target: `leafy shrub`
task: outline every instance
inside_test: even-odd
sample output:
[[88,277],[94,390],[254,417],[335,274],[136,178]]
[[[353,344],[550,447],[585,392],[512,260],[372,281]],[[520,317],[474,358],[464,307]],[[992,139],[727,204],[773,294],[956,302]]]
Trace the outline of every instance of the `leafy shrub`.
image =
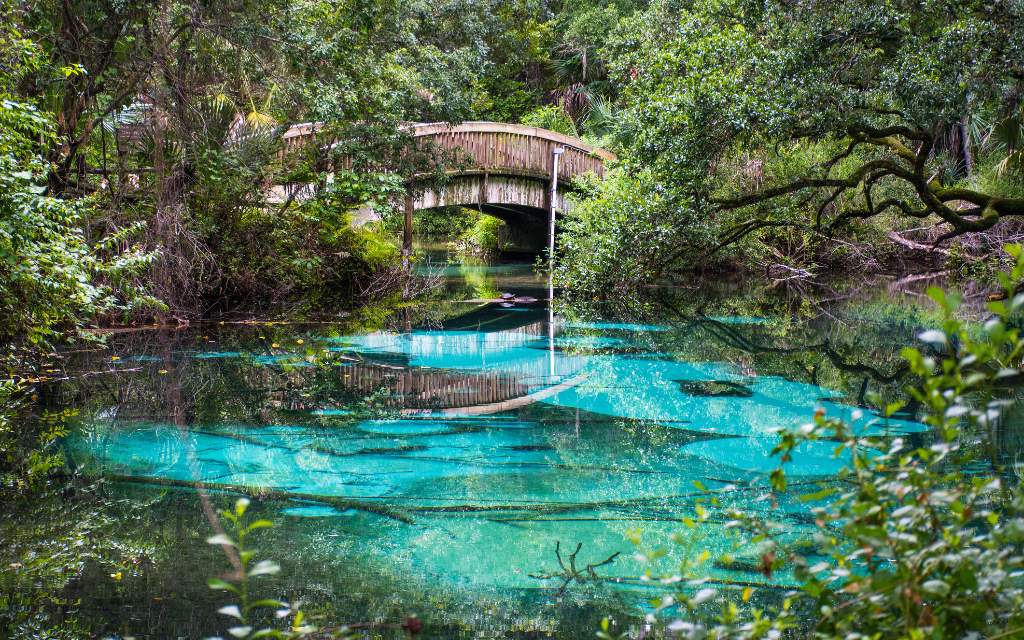
[[[749,605],[753,589],[745,589],[739,602],[728,599],[699,579],[672,579],[681,588],[659,601],[660,610],[679,607],[669,628],[687,638],[776,638],[794,628],[805,628],[819,638],[1010,638],[1024,633],[1024,554],[1024,485],[998,452],[996,433],[1008,408],[1015,404],[1004,389],[1020,381],[1024,339],[1016,326],[1024,307],[1024,294],[1016,290],[1024,274],[1024,250],[1019,246],[1007,247],[1016,265],[1000,278],[1008,300],[989,303],[990,318],[979,330],[956,317],[959,299],[934,287],[928,292],[945,314],[942,329],[926,331],[919,337],[930,349],[904,348],[903,355],[920,382],[907,390],[924,411],[923,421],[932,429],[923,443],[904,438],[867,437],[819,411],[812,424],[783,433],[774,453],[780,456],[780,467],[771,474],[766,499],[787,491],[786,466],[798,446],[809,441],[834,441],[836,453],[849,461],[836,482],[822,484],[818,491],[802,496],[816,525],[812,551],[782,541],[780,526],[762,517],[733,510],[727,527],[747,535],[741,543],[759,546],[761,570],[768,576],[790,567],[801,585],[771,612]],[[710,494],[688,526],[707,520],[717,500]],[[887,416],[902,408],[901,402],[884,407]],[[613,631],[607,622],[599,636],[611,638]],[[721,603],[720,614],[710,612]]]
[[504,238],[504,231],[505,223],[499,219],[488,215],[481,215],[468,230],[461,234],[455,244],[458,252],[465,254],[480,256],[490,255],[503,250],[506,245]]
[[649,171],[633,175],[621,170],[612,170],[604,181],[580,184],[585,194],[562,220],[556,251],[556,280],[558,285],[586,295],[624,294],[659,277],[667,267],[707,246],[710,237],[708,223],[694,216],[686,200],[655,181]]
[[[60,336],[74,331],[102,314],[129,310],[144,304],[158,304],[150,297],[130,285],[131,276],[145,270],[156,256],[128,243],[142,229],[141,225],[130,225],[93,244],[87,241],[84,229],[90,206],[90,200],[69,201],[49,196],[44,182],[48,167],[44,157],[46,147],[57,143],[51,118],[31,103],[14,99],[5,90],[14,75],[0,67],[0,132],[0,340],[7,342],[6,355],[14,354],[16,343],[35,349]],[[13,34],[0,31],[0,60],[11,48],[24,47],[27,55],[33,55],[33,48]]]
[[361,297],[358,285],[372,278],[374,274],[398,264],[398,248],[373,226],[352,227],[351,211],[355,205],[392,193],[392,183],[353,184],[339,180],[318,197],[283,209],[247,208],[221,220],[214,236],[220,240],[212,248],[219,266],[219,273],[208,295],[221,299],[221,304],[251,308],[299,303],[309,310],[349,306]]
[[[439,239],[448,240],[455,239],[469,230],[483,214],[475,209],[466,207],[451,206],[415,211],[413,224],[415,237],[422,239]],[[400,237],[404,226],[404,212],[396,210],[382,219],[383,229],[394,237]]]
[[521,120],[522,124],[541,128],[572,136],[578,136],[578,131],[574,122],[570,115],[560,105],[543,105],[524,115]]

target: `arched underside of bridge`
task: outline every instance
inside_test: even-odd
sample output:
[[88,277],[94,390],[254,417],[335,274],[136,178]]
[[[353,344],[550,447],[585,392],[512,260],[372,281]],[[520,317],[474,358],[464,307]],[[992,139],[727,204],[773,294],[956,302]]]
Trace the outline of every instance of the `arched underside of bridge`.
[[[444,207],[462,207],[476,210],[499,219],[506,223],[509,232],[508,239],[513,246],[524,251],[540,252],[546,247],[549,219],[550,183],[541,176],[525,175],[508,175],[479,172],[451,175],[441,187],[412,185],[413,223],[415,227],[415,212]],[[356,213],[355,222],[358,226],[380,218],[374,211],[365,208]],[[556,209],[563,214],[571,206],[563,191],[557,192]]]
[[[454,175],[442,188],[430,188],[415,192],[413,207],[415,211],[443,207],[458,206],[477,210],[502,220],[509,227],[509,240],[518,248],[529,251],[540,251],[545,247],[547,241],[550,192],[548,182],[535,176],[512,175],[498,175],[481,173]],[[568,201],[560,190],[556,202],[556,209],[562,212],[567,211]]]

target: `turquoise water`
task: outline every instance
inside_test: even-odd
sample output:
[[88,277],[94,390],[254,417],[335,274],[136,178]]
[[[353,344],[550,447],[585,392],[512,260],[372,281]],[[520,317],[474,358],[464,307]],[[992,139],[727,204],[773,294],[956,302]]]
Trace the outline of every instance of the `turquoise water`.
[[[898,394],[898,350],[912,334],[883,322],[836,326],[792,313],[788,300],[749,303],[749,297],[707,296],[708,310],[599,317],[564,305],[549,314],[541,281],[523,266],[483,270],[462,281],[466,269],[450,273],[449,289],[475,300],[479,286],[540,298],[539,302],[504,306],[496,302],[432,303],[421,317],[390,318],[381,326],[349,324],[271,325],[213,325],[177,332],[118,336],[98,358],[123,391],[112,396],[83,381],[77,426],[65,446],[82,473],[105,477],[131,492],[188,492],[197,481],[223,505],[239,490],[262,495],[261,508],[287,532],[285,550],[301,576],[337,561],[347,577],[315,584],[296,577],[291,588],[309,591],[308,599],[331,602],[337,616],[355,615],[344,604],[354,585],[373,581],[400,595],[405,610],[474,635],[474,629],[565,628],[560,601],[600,602],[640,616],[653,589],[643,576],[670,575],[709,552],[688,574],[729,587],[760,586],[769,591],[791,583],[785,571],[768,577],[756,571],[759,550],[738,540],[726,526],[728,506],[770,514],[789,540],[809,539],[815,527],[800,496],[833,481],[844,464],[829,441],[803,444],[787,467],[793,489],[767,502],[767,476],[778,464],[770,455],[778,430],[808,423],[817,409],[848,421],[863,434],[923,438],[925,428],[909,414],[886,420],[861,405],[865,390]],[[582,543],[581,565],[621,554],[598,570],[599,582],[557,594],[555,544],[571,549]],[[719,507],[694,529],[680,524],[714,499]],[[581,637],[593,637],[592,619],[571,630]],[[738,559],[732,565],[714,560],[727,552]],[[652,560],[655,547],[666,553]]]

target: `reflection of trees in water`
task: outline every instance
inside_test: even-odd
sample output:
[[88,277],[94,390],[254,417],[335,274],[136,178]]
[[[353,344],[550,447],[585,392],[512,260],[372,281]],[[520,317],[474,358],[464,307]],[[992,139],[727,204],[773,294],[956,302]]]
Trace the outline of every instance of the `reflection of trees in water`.
[[[919,405],[903,391],[912,380],[900,350],[913,342],[920,331],[937,326],[941,320],[932,305],[918,292],[898,291],[900,296],[919,295],[920,307],[890,291],[879,293],[876,288],[842,293],[828,292],[817,296],[766,295],[763,291],[703,295],[697,297],[690,292],[663,292],[634,303],[615,306],[617,316],[638,323],[662,323],[671,330],[646,335],[647,349],[673,353],[678,358],[698,360],[722,360],[734,363],[747,374],[773,375],[841,390],[847,398],[861,406],[869,406],[871,393],[878,393],[884,402],[903,400],[907,403],[900,416],[913,419]],[[985,456],[993,466],[1019,468],[1024,457],[1024,409],[1019,401],[1021,383],[1017,378],[1004,380],[1006,392],[1013,405],[989,436],[993,445]],[[986,316],[985,297],[977,291],[969,291],[962,312],[979,321]],[[730,321],[728,315],[763,316],[767,321],[752,323]],[[911,439],[922,443],[927,434],[911,435]],[[583,312],[593,314],[595,310],[583,304]]]
[[[295,411],[306,411],[328,405],[350,403],[363,397],[351,393],[337,382],[338,359],[335,355],[311,350],[296,344],[296,334],[281,338],[279,328],[252,327],[240,329],[234,328],[211,339],[193,330],[176,332],[143,331],[120,335],[111,341],[112,353],[131,354],[128,362],[120,361],[117,367],[110,367],[110,356],[106,353],[76,361],[74,367],[83,372],[114,368],[103,375],[80,375],[63,384],[60,392],[67,402],[108,421],[166,420],[173,423],[204,424],[227,422],[258,424],[270,423]],[[235,356],[233,348],[245,352]],[[215,350],[225,350],[223,358]]]
[[[414,327],[440,326],[447,319],[465,312],[465,305],[433,301],[429,304],[405,305],[384,304],[363,308],[340,324],[279,324],[269,323],[202,325],[182,330],[140,330],[115,333],[108,336],[109,350],[90,350],[68,355],[69,380],[46,389],[48,401],[62,406],[73,405],[110,420],[179,420],[187,424],[208,424],[229,421],[255,424],[275,422],[289,411],[307,411],[328,406],[348,406],[362,402],[373,404],[376,390],[352,389],[340,382],[339,365],[343,363],[339,355],[323,351],[325,345],[312,342],[307,334],[341,335],[364,333],[384,329],[407,333]],[[198,353],[241,351],[243,357],[194,358]],[[111,354],[130,355],[126,360],[111,361]],[[295,339],[307,336],[301,345]],[[331,425],[341,420],[332,416]],[[404,360],[392,364],[404,366]]]
[[[286,349],[271,347],[276,342],[297,353],[295,328],[275,329],[256,326],[213,335],[214,343],[193,332],[135,335],[116,345],[117,352],[157,358],[131,365],[139,371],[86,378],[69,383],[94,416],[108,417],[117,424],[129,424],[136,420],[164,420],[189,427],[195,435],[198,425],[209,425],[210,432],[224,437],[228,432],[254,446],[261,445],[254,432],[245,432],[245,425],[308,424],[312,443],[284,442],[285,447],[337,457],[371,456],[382,461],[382,474],[393,460],[397,466],[407,454],[423,452],[412,448],[417,436],[401,436],[410,445],[345,452],[335,446],[355,416],[315,419],[307,410],[327,406],[348,406],[365,400],[365,392],[350,393],[340,379],[337,356],[317,354],[312,363],[297,354],[302,366],[256,364],[254,356],[277,356]],[[445,502],[419,495],[389,495],[377,500],[331,499],[330,504],[382,516],[388,527],[478,527],[482,531],[495,522],[511,528],[525,524],[560,527],[569,523],[592,522],[605,529],[624,523],[671,524],[707,495],[697,490],[672,495],[647,479],[656,476],[675,482],[688,476],[670,463],[680,443],[693,437],[654,423],[585,415],[582,434],[568,410],[533,406],[529,415],[551,421],[534,436],[553,450],[552,459],[510,462],[486,458],[501,451],[481,446],[466,452],[483,458],[465,462],[467,469],[496,469],[515,476],[536,477],[556,471],[562,474],[557,495],[536,496],[537,504],[524,504],[517,500],[485,502],[470,490]],[[176,481],[158,484],[163,489],[229,489],[257,497],[278,509],[297,496],[276,489],[190,484]],[[747,499],[763,491],[744,478],[735,478],[736,487],[721,495],[723,502]],[[202,360],[189,354],[200,349],[238,349],[243,344],[252,356]],[[628,460],[601,465],[611,452],[626,453]],[[255,354],[249,343],[262,333],[266,336]],[[615,478],[597,488],[587,485],[602,477]],[[794,527],[808,524],[781,514]],[[156,522],[151,532],[166,531],[166,524]],[[321,498],[311,492],[301,496],[313,502]],[[467,430],[451,430],[450,436],[467,434]],[[308,559],[299,557],[295,562],[308,567]],[[708,522],[707,527],[721,527],[722,522]],[[391,364],[401,367],[401,358]],[[523,569],[533,568],[527,560]]]
[[[787,337],[791,346],[778,346],[764,343],[759,337],[745,334],[736,327],[701,314],[689,317],[679,314],[683,322],[702,330],[720,344],[754,356],[778,356],[785,360],[810,362],[808,382],[820,386],[819,373],[824,363],[820,358],[816,360],[814,356],[819,354],[838,371],[862,379],[857,397],[858,403],[864,406],[869,380],[887,385],[904,381],[910,369],[906,363],[891,363],[887,370],[866,363],[875,360],[880,354],[885,360],[895,359],[892,353],[879,353],[881,349],[870,347],[871,343],[863,334],[858,335],[855,343],[845,342],[837,345],[832,335],[818,339],[814,336]],[[855,352],[847,355],[850,350]]]
[[[366,401],[368,389],[353,390],[342,383],[337,357],[316,352],[311,363],[296,344],[294,327],[231,329],[244,335],[208,343],[194,331],[177,333],[142,332],[114,338],[116,351],[156,358],[130,365],[139,371],[89,376],[69,382],[64,389],[87,408],[86,414],[126,424],[136,420],[165,420],[182,426],[235,424],[243,428],[231,436],[258,446],[266,445],[244,431],[244,425],[295,424],[300,420],[311,426],[311,444],[284,443],[334,457],[368,456],[398,463],[409,453],[423,452],[416,438],[435,438],[444,432],[401,436],[406,445],[341,452],[337,439],[357,416],[311,417],[309,409],[350,406]],[[507,465],[509,472],[524,476],[556,470],[567,475],[596,471],[615,476],[616,486],[586,495],[572,495],[572,481],[558,487],[566,490],[537,504],[476,500],[470,489],[442,504],[436,496],[394,495],[375,501],[335,498],[334,506],[355,508],[402,532],[408,528],[502,525],[510,528],[527,525],[566,527],[561,539],[572,540],[569,528],[588,521],[604,527],[622,522],[653,526],[673,523],[709,495],[699,490],[651,496],[648,476],[686,477],[666,461],[695,436],[652,422],[583,414],[549,407],[532,406],[520,416],[545,421],[540,443],[507,447],[525,453],[551,451],[553,460]],[[731,362],[754,373],[808,381],[849,391],[863,401],[868,385],[894,393],[906,376],[897,353],[908,336],[827,318],[800,316],[772,323],[737,325],[717,320],[712,309],[689,308],[669,300],[675,308],[669,321],[663,308],[652,321],[670,325],[670,331],[641,334],[636,338],[647,352],[663,352],[676,359]],[[407,586],[399,588],[386,572],[372,573],[369,559],[346,557],[317,535],[325,525],[290,523],[277,543],[292,565],[314,573],[304,576],[298,589],[303,599],[387,617],[382,603],[399,592],[411,601],[426,602],[428,597]],[[182,532],[196,529],[195,500],[190,500],[191,510],[158,508],[150,522],[132,532],[141,539],[183,540]],[[735,478],[705,479],[725,506],[753,499],[765,490],[753,475]],[[230,489],[260,498],[270,516],[296,496],[266,488],[236,487]],[[204,361],[184,353],[207,348],[226,349],[244,343],[251,356]],[[276,356],[286,350],[270,346],[275,342],[287,345],[302,366],[257,364],[252,356]],[[798,513],[782,507],[769,515],[795,530],[814,526]],[[180,567],[179,544],[162,545],[160,566]],[[598,465],[594,462],[614,451],[629,452],[629,470],[621,464]],[[794,495],[778,497],[783,507],[798,494],[814,492],[822,482],[815,480],[793,489]],[[164,484],[160,488],[170,490],[164,500],[184,502],[185,485]],[[711,517],[702,527],[710,534],[720,534],[723,522]],[[474,465],[500,469],[502,462],[475,460]],[[261,332],[267,337],[255,354],[251,343]],[[542,566],[534,558],[522,559],[524,570]],[[169,568],[163,584],[180,589]],[[483,426],[446,431],[455,437]],[[285,536],[297,534],[308,536],[301,545]],[[108,367],[109,354],[94,359]],[[335,593],[353,597],[339,604]],[[132,485],[122,484],[119,491],[134,491]],[[322,498],[310,493],[304,497],[314,502]],[[627,380],[637,386],[650,380]],[[148,593],[140,593],[140,602],[147,602]],[[194,592],[206,589],[197,581]],[[428,595],[436,603],[436,589]],[[401,358],[390,364],[402,367]]]
[[597,309],[587,304],[565,303],[562,311],[566,316],[610,314],[626,322],[666,325],[669,331],[640,334],[650,351],[671,353],[676,359],[711,362],[730,362],[747,375],[771,375],[837,389],[864,405],[867,391],[876,391],[891,396],[898,395],[909,371],[899,351],[914,338],[915,326],[888,322],[885,318],[875,321],[848,312],[857,310],[858,299],[848,296],[831,296],[839,299],[829,302],[816,302],[814,298],[789,296],[761,289],[718,292],[702,287],[699,295],[689,290],[660,290],[641,299]]

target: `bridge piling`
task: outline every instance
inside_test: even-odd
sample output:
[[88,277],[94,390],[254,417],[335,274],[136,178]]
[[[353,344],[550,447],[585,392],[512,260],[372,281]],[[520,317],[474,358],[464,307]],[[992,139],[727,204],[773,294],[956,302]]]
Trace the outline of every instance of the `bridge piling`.
[[413,195],[410,193],[406,195],[404,203],[404,223],[403,234],[402,255],[403,267],[407,270],[410,268],[412,251],[413,235],[413,226],[414,200]]

